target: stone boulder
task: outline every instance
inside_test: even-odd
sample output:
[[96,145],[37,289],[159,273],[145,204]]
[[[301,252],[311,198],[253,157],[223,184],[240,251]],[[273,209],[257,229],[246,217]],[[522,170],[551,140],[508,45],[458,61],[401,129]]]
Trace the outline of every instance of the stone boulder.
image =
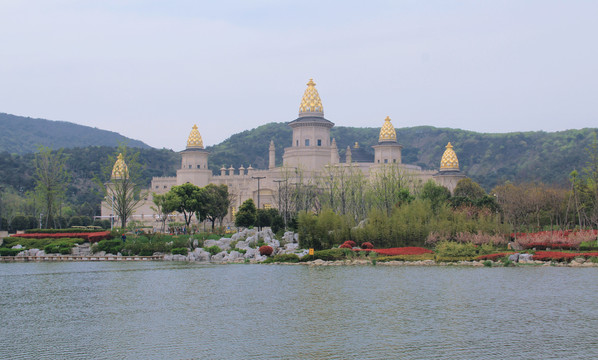
[[241,253],[237,251],[231,251],[228,255],[223,258],[223,261],[233,262],[242,260],[244,259],[244,255]]
[[222,262],[223,260],[228,254],[226,251],[222,251],[222,252],[216,254],[211,257],[211,261],[214,262]]
[[519,260],[520,253],[516,253],[514,254],[509,255],[509,260],[513,262],[518,262]]
[[531,254],[523,253],[525,254],[520,254],[519,257],[518,261],[521,262],[527,263],[529,262],[533,262],[533,255]]
[[210,261],[211,257],[211,254],[203,249],[201,248],[196,248],[192,253],[194,257],[194,261],[199,261],[206,262]]

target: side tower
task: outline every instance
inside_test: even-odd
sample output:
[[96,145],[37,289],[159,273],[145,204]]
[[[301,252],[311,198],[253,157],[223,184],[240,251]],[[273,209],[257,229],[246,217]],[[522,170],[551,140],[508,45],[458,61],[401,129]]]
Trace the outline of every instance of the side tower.
[[446,149],[442,157],[440,165],[440,171],[433,175],[433,179],[440,185],[444,186],[449,189],[451,193],[453,193],[458,181],[467,177],[460,172],[458,159],[453,147],[450,142],[446,145]]
[[208,168],[208,157],[209,153],[204,148],[202,139],[198,129],[197,125],[194,125],[188,138],[186,149],[181,152],[182,158],[181,169],[177,170],[177,186],[188,182],[201,187],[206,186],[210,180],[211,172]]
[[401,164],[401,157],[402,145],[398,145],[396,131],[391,122],[391,119],[387,116],[384,123],[381,128],[380,132],[378,145],[373,146],[375,153],[374,161],[375,165],[384,164]]
[[298,167],[308,171],[319,170],[331,162],[333,158],[339,159],[330,155],[333,149],[330,137],[330,130],[335,124],[324,118],[323,106],[314,82],[311,78],[308,83],[301,102],[298,118],[292,121],[288,124],[293,130],[293,134],[291,147],[285,148],[283,159],[284,165],[290,167]]

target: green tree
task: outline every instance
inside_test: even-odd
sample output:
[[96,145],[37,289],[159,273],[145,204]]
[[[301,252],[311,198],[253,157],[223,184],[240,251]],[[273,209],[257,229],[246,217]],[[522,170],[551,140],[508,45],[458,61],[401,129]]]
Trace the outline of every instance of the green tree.
[[105,184],[102,184],[101,179],[96,181],[104,193],[104,198],[109,208],[113,209],[114,213],[120,220],[122,229],[126,227],[127,222],[132,216],[137,208],[141,207],[141,202],[146,194],[142,189],[143,184],[141,178],[141,166],[138,161],[139,155],[138,151],[134,153],[130,154],[126,145],[121,144],[117,150],[118,156],[110,156],[106,165],[103,171],[103,178],[108,180]]
[[424,185],[419,195],[421,199],[426,199],[430,201],[433,211],[436,212],[439,207],[447,203],[447,201],[451,196],[450,191],[445,187],[437,184],[432,180],[428,180]]
[[465,197],[470,199],[474,202],[482,198],[487,195],[483,188],[480,185],[469,178],[465,178],[460,180],[459,180],[454,190],[454,196],[457,197],[462,196],[460,197]]
[[168,218],[168,215],[177,210],[179,204],[181,200],[174,192],[170,191],[164,194],[159,194],[153,193],[152,200],[154,204],[151,208],[158,214],[161,224],[161,232],[165,232],[165,225]]
[[219,185],[209,184],[203,188],[201,192],[199,204],[199,209],[196,215],[200,221],[209,220],[212,224],[212,233],[215,228],[215,223],[218,219],[221,225],[223,219],[227,215],[230,204],[230,197],[228,191],[228,186],[223,184]]
[[255,225],[257,217],[257,210],[255,204],[252,199],[248,199],[240,206],[238,211],[235,217],[235,225],[238,227],[250,227]]
[[44,220],[45,219],[45,228],[55,227],[54,220],[61,202],[64,198],[65,190],[69,181],[69,176],[65,167],[66,159],[61,150],[54,152],[48,147],[40,146],[34,160],[36,187],[36,193],[41,202]]
[[179,201],[176,207],[176,211],[183,214],[185,219],[186,226],[189,227],[191,221],[194,213],[196,213],[200,208],[200,201],[201,197],[202,189],[197,186],[190,183],[186,183],[181,185],[173,186],[170,191],[174,194]]

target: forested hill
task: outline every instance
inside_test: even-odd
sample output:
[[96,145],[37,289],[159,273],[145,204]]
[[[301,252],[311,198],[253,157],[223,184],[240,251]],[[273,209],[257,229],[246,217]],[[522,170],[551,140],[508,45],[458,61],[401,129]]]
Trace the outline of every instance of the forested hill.
[[[539,181],[549,184],[566,185],[571,171],[575,169],[580,170],[587,165],[587,149],[591,144],[598,129],[569,130],[557,132],[520,132],[491,134],[455,129],[421,126],[417,127],[397,129],[397,140],[403,147],[403,163],[418,165],[425,169],[437,170],[446,145],[450,141],[454,147],[460,163],[461,170],[488,190],[506,180],[517,182],[530,181]],[[216,174],[221,166],[238,168],[240,165],[266,168],[268,163],[268,148],[270,140],[275,140],[277,165],[282,164],[283,148],[291,145],[292,130],[284,123],[270,123],[254,129],[233,135],[222,143],[209,147],[210,155],[210,166]],[[366,160],[373,161],[373,150],[371,146],[377,144],[380,128],[358,128],[335,126],[330,135],[335,138],[343,161],[347,146],[351,146],[354,160],[357,152]],[[360,151],[353,148],[358,141]]]
[[55,149],[94,146],[108,146],[113,147],[118,146],[120,142],[126,142],[128,147],[143,148],[151,147],[140,141],[127,138],[118,133],[62,121],[55,121],[18,116],[4,113],[0,113],[0,152],[5,151],[10,153],[23,154],[36,152],[40,144]]

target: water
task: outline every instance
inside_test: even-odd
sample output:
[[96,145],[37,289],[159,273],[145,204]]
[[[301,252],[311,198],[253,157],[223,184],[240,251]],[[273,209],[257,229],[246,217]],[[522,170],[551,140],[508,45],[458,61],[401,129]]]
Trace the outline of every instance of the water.
[[335,359],[494,359],[510,357],[532,359],[585,359],[598,357],[598,269],[541,267],[508,268],[414,267],[318,267],[263,265],[205,265],[165,262],[132,262],[128,263],[81,262],[77,263],[0,263],[0,358],[21,359],[41,358],[48,359]]

